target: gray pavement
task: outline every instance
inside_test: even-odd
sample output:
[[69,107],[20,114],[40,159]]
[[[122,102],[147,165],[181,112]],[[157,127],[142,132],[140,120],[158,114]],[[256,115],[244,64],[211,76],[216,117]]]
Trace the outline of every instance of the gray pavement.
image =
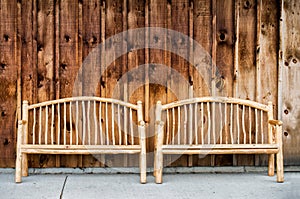
[[139,184],[139,174],[118,174],[114,173],[110,174],[31,174],[27,177],[23,177],[23,182],[19,184],[14,183],[14,173],[0,173],[0,198],[6,199],[15,198],[20,198],[24,199],[55,198],[73,199],[80,198],[107,198],[111,199],[116,198],[129,199],[140,198],[188,198],[203,198],[207,199],[212,198],[238,198],[245,199],[250,198],[295,199],[300,198],[300,172],[285,172],[285,183],[276,183],[276,177],[268,177],[265,172],[256,172],[252,173],[217,173],[177,174],[164,174],[164,184],[155,184],[153,176],[149,173],[147,177],[148,184]]

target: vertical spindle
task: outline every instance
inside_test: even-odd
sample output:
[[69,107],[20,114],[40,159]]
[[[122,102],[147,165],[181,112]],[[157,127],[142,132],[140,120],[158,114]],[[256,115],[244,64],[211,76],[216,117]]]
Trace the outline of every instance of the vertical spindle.
[[222,105],[223,104],[219,103],[219,107],[220,119],[220,144],[224,143],[223,142],[222,137],[223,139],[222,130],[223,126],[222,121],[223,123],[222,109]]
[[36,122],[36,108],[34,108],[33,113],[34,111],[33,116],[33,121],[34,119],[33,123],[33,127],[32,131],[33,137],[33,144],[35,144],[35,140],[36,136],[35,134]]
[[111,104],[111,133],[113,145],[117,144],[116,143],[115,136],[115,115],[114,111],[115,112],[114,108],[114,104],[112,102]]
[[216,144],[216,140],[215,129],[216,124],[215,123],[215,110],[216,112],[215,107],[215,102],[212,102],[212,125],[213,139],[213,144]]
[[252,117],[251,112],[251,108],[249,105],[249,143],[252,144],[252,131],[251,133],[252,129]]
[[82,130],[83,128],[82,133],[83,131],[82,140],[82,144],[85,145],[86,131],[86,116],[85,107],[85,103],[86,102],[82,101],[82,109],[83,121]]
[[87,137],[88,141],[88,145],[91,145],[90,138],[91,138],[90,133],[91,135],[90,120],[90,100],[88,100],[87,115],[87,124],[88,130],[87,135],[88,139]]
[[188,128],[189,134],[188,132],[189,139],[189,143],[191,146],[193,139],[192,132],[193,128],[192,130],[193,119],[192,104],[189,104],[189,111],[188,124]]
[[242,116],[242,125],[244,140],[244,144],[246,144],[246,137],[245,122],[245,105],[243,105]]
[[46,108],[45,112],[46,116],[45,121],[45,144],[49,143],[48,142],[48,105],[46,105],[45,110]]
[[57,112],[58,117],[58,121],[57,124],[58,122],[57,127],[57,144],[60,145],[60,133],[61,135],[60,128],[60,103],[57,104],[57,108],[58,114]]
[[79,135],[79,126],[78,128],[79,122],[79,110],[78,101],[76,101],[76,119],[75,124],[76,134],[76,138],[75,142],[76,140],[76,145],[78,145],[79,137],[78,139]]
[[261,124],[260,123],[261,129],[261,144],[264,144],[264,137],[263,122],[263,110],[260,110],[260,114]]
[[208,144],[210,144],[210,137],[211,131],[210,133],[211,129],[211,118],[210,107],[209,102],[207,102],[207,106],[208,116]]
[[115,144],[115,139],[114,124],[114,105],[115,104],[111,103],[111,115],[112,113],[111,118],[112,122],[110,123],[112,123],[112,127],[111,132],[112,130],[112,141],[114,146]]
[[239,112],[239,106],[237,103],[236,107],[237,115],[237,135],[238,133],[237,138],[237,143],[240,144],[240,127]]
[[95,128],[94,137],[95,141],[94,142],[96,146],[98,143],[98,129],[97,125],[98,127],[97,122],[96,107],[96,101],[94,100],[93,106],[94,104],[93,108],[94,112],[94,130]]
[[227,101],[225,104],[224,110],[225,108],[224,115],[225,113],[224,117],[225,116],[224,120],[225,128],[225,143],[228,144],[228,135],[227,120],[227,111],[228,107],[227,106]]
[[231,144],[234,144],[233,133],[233,105],[231,102],[230,109],[230,132],[231,140]]
[[108,104],[106,101],[105,106],[105,125],[106,131],[105,129],[106,135],[106,144],[109,145],[109,132],[108,117]]
[[258,134],[257,136],[258,132],[258,121],[257,110],[255,107],[255,125],[256,123],[255,128],[255,138],[256,142],[255,140],[256,144],[258,144]]
[[69,126],[70,130],[70,145],[74,144],[73,143],[73,133],[72,124],[73,126],[72,117],[72,101],[70,101],[69,108],[69,117],[70,115],[69,120],[70,128]]
[[187,144],[187,121],[188,117],[187,119],[188,115],[187,111],[187,107],[188,106],[184,105],[184,135],[183,144]]
[[204,106],[202,101],[201,103],[201,136],[202,146],[204,143]]
[[170,130],[170,122],[169,113],[169,109],[167,109],[166,112],[167,116],[166,114],[167,120],[167,131],[166,140],[166,144],[170,143],[169,142]]
[[120,112],[121,114],[120,109],[120,104],[118,104],[118,127],[119,141],[119,145],[123,144],[122,143],[121,127],[121,121],[120,114],[121,116]]
[[172,144],[174,144],[175,138],[175,123],[176,125],[175,120],[175,111],[173,107],[172,110]]
[[66,117],[67,119],[66,110],[66,102],[64,102],[64,145],[66,145],[66,125],[67,127],[66,122]]
[[127,109],[124,105],[124,141],[126,146],[127,144],[127,134],[128,136],[127,127]]
[[134,145],[134,138],[133,125],[132,112],[132,108],[128,109],[130,110],[130,125],[131,139],[131,144]]
[[41,141],[42,137],[41,139],[42,135],[42,107],[39,107],[39,138],[38,143],[41,144]]
[[53,146],[54,142],[54,104],[52,104],[51,109],[51,143]]
[[197,124],[198,120],[197,110],[198,108],[198,103],[195,103],[194,110],[194,120],[195,124],[194,128],[195,134],[195,142],[197,146],[198,144],[198,122]]
[[[181,119],[180,106],[177,107],[178,112],[177,119],[177,127],[178,125],[177,133],[178,143],[179,145],[181,141],[180,137],[181,139],[181,132],[180,134],[181,126],[181,121],[180,117]],[[172,138],[175,139],[175,138],[176,137]]]
[[99,126],[100,140],[100,144],[103,145],[104,144],[102,125],[102,103],[100,100],[99,105]]

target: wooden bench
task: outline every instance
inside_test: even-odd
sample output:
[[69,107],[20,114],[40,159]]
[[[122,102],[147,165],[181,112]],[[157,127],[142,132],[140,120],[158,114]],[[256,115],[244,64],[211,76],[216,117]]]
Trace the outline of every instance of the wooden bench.
[[146,159],[145,124],[143,120],[142,106],[142,102],[137,102],[137,105],[113,99],[94,97],[75,97],[50,101],[29,105],[27,101],[23,101],[22,114],[22,120],[18,122],[17,148],[16,169],[15,182],[21,182],[23,176],[28,176],[28,161],[27,154],[139,154],[140,180],[141,183],[146,183]]
[[268,154],[268,176],[274,176],[274,154],[276,154],[277,164],[277,182],[284,182],[283,165],[282,138],[282,122],[273,119],[273,107],[271,102],[266,105],[251,101],[239,99],[222,97],[203,97],[183,100],[163,105],[157,101],[156,112],[155,137],[154,174],[156,179],[156,183],[162,183],[163,159],[163,154],[201,154],[205,155],[210,154]]

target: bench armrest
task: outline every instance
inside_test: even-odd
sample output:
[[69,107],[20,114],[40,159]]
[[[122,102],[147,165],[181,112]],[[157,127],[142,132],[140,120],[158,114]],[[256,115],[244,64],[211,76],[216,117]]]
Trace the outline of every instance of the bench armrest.
[[268,120],[269,124],[274,125],[282,126],[283,122],[279,120],[269,120],[269,122]]

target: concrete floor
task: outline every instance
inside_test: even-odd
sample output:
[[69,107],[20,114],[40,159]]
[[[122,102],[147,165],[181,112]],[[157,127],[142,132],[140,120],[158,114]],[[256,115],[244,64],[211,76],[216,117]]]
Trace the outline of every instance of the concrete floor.
[[285,183],[276,183],[276,177],[268,177],[265,172],[254,173],[208,173],[186,174],[164,174],[164,184],[155,184],[153,176],[150,173],[147,177],[147,184],[139,184],[139,174],[30,174],[30,176],[23,178],[23,182],[19,184],[14,183],[14,173],[0,173],[0,198],[6,199],[15,198],[29,199],[42,198],[62,198],[66,199],[99,198],[107,198],[111,199],[116,198],[132,198],[156,198],[203,198],[207,199],[212,198],[238,198],[245,199],[250,198],[295,199],[300,198],[300,172],[285,172]]

